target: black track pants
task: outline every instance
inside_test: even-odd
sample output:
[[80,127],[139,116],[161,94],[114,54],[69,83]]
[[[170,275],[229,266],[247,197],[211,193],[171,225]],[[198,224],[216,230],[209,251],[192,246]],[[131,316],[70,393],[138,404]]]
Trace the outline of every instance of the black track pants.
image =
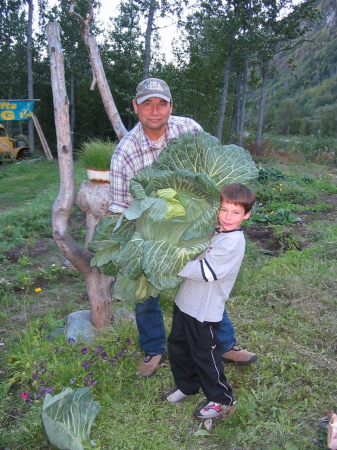
[[233,405],[232,390],[228,384],[224,373],[219,342],[216,335],[216,328],[220,323],[205,322],[201,323],[194,318],[180,311],[176,304],[174,308],[172,328],[168,341],[169,345],[169,356],[171,368],[176,385],[184,394],[189,395],[196,394],[201,387],[208,401],[213,401],[225,405]]

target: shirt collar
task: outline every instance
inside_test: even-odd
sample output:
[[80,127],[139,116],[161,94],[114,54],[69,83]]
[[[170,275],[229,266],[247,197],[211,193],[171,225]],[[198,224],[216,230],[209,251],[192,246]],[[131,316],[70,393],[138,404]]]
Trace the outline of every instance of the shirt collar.
[[[154,148],[155,148],[152,141],[147,135],[144,130],[143,127],[139,121],[138,126],[138,130],[140,137],[139,142],[142,152],[149,151]],[[170,116],[167,123],[165,131],[165,139],[167,144],[171,139],[178,137],[180,135],[176,135],[173,129],[171,122],[171,116]]]

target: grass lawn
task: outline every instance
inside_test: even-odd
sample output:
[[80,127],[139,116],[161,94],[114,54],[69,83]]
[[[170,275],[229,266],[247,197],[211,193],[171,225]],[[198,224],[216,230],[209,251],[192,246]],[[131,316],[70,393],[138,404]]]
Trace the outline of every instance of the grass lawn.
[[[284,150],[281,158],[275,158],[275,154],[254,159],[260,167],[260,178],[252,185],[258,199],[253,221],[246,224],[247,250],[242,268],[227,306],[228,313],[234,324],[239,344],[256,353],[260,359],[248,367],[225,366],[226,376],[234,391],[236,402],[234,410],[229,416],[212,424],[211,430],[193,417],[193,412],[204,400],[202,392],[182,404],[174,405],[161,401],[161,393],[174,385],[168,362],[164,363],[152,379],[139,379],[135,374],[142,355],[138,346],[138,335],[134,321],[120,321],[97,333],[97,338],[93,345],[67,344],[63,333],[54,336],[53,331],[63,328],[66,316],[71,312],[88,308],[88,300],[81,274],[62,267],[63,257],[52,239],[50,209],[58,191],[59,178],[57,161],[26,162],[19,165],[3,164],[0,168],[0,359],[0,449],[51,449],[42,424],[41,410],[45,393],[59,394],[64,387],[78,388],[89,387],[94,400],[99,402],[101,409],[93,423],[90,435],[98,449],[175,450],[213,449],[224,450],[297,450],[327,448],[319,439],[326,436],[319,428],[320,419],[335,408],[337,403],[336,376],[337,364],[336,323],[337,319],[336,282],[337,236],[337,169],[329,161],[307,162],[297,154],[295,162]],[[70,229],[76,241],[83,243],[85,235],[85,218],[75,204],[70,219]],[[170,329],[174,291],[162,293],[161,303],[168,333]],[[75,163],[77,187],[85,176],[83,168]],[[114,301],[113,310],[123,307],[133,311],[133,306]]]

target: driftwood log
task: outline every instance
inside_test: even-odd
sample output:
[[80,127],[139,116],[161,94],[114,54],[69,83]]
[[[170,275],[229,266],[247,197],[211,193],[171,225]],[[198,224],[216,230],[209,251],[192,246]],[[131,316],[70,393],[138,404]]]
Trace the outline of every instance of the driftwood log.
[[108,214],[107,208],[111,205],[110,184],[105,182],[86,180],[81,183],[77,195],[77,205],[86,215],[86,229],[85,248],[87,249],[93,235],[94,229],[97,224],[102,217]]
[[69,118],[69,102],[66,92],[63,55],[61,46],[60,27],[58,23],[49,23],[46,28],[50,61],[55,123],[59,166],[60,170],[60,190],[52,208],[52,228],[54,240],[62,253],[79,271],[84,279],[89,299],[92,323],[97,327],[105,327],[111,322],[111,289],[114,278],[99,272],[96,267],[90,268],[90,261],[93,255],[88,249],[80,247],[74,240],[68,230],[68,225],[71,209],[74,203],[75,193],[75,185],[72,148]]

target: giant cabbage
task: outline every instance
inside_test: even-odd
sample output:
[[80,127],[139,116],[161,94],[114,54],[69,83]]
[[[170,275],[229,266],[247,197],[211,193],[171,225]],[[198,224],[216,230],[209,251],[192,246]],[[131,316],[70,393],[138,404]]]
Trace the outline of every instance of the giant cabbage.
[[105,216],[96,227],[90,248],[95,254],[91,261],[91,266],[97,266],[99,270],[116,278],[113,291],[114,297],[132,303],[144,301],[150,296],[156,296],[160,291],[174,288],[180,283],[178,273],[188,261],[194,258],[208,247],[217,221],[220,190],[225,185],[235,182],[245,183],[258,177],[258,170],[249,153],[242,148],[235,145],[222,146],[218,140],[205,132],[201,132],[196,135],[184,134],[180,138],[171,140],[165,150],[159,156],[152,166],[146,168],[131,180],[130,191],[134,199],[132,203],[122,216]]

